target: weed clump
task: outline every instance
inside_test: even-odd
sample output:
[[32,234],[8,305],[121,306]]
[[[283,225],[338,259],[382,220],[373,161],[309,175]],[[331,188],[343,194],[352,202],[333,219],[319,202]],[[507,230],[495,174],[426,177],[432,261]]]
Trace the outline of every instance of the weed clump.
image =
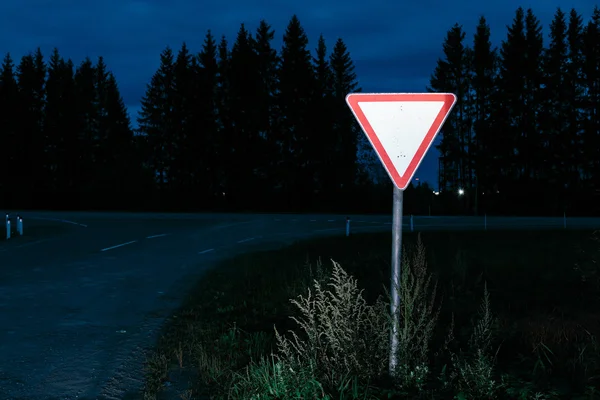
[[280,334],[275,326],[275,334],[278,351],[260,362],[250,365],[233,386],[237,398],[250,398],[261,388],[277,398],[287,398],[294,393],[302,392],[302,398],[323,398],[326,394],[349,388],[353,381],[371,382],[381,375],[387,366],[389,329],[389,319],[386,313],[389,304],[380,297],[374,305],[368,305],[356,279],[351,276],[337,263],[333,261],[330,279],[323,284],[316,279],[306,295],[300,295],[291,301],[297,310],[298,316],[291,316],[299,331],[290,330],[287,335]]
[[427,260],[425,247],[419,235],[413,252],[403,252],[400,286],[396,288],[400,300],[398,333],[398,351],[397,358],[400,362],[396,369],[393,373],[401,387],[408,389],[422,389],[429,378],[429,367],[430,345],[438,319],[441,303],[436,304],[437,290],[437,283],[427,269]]
[[451,352],[451,357],[453,369],[450,378],[459,392],[459,398],[470,399],[494,398],[500,387],[499,383],[495,379],[494,372],[495,356],[490,353],[493,336],[493,326],[495,321],[491,311],[491,306],[487,284],[485,284],[483,300],[481,304],[477,322],[476,322],[471,336],[469,340],[467,350],[459,353]]

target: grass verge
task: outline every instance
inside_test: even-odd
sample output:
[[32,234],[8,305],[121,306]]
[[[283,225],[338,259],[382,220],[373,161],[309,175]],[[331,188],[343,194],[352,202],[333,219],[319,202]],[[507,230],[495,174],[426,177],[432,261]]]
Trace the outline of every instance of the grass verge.
[[359,399],[374,398],[509,399],[600,398],[596,388],[600,386],[600,273],[596,260],[600,250],[597,235],[589,231],[508,232],[427,232],[420,235],[405,234],[400,319],[398,330],[400,363],[392,377],[387,372],[390,320],[388,311],[391,238],[389,234],[368,234],[301,242],[281,250],[243,255],[227,261],[207,274],[196,286],[180,310],[170,318],[153,354],[147,359],[145,399],[201,398],[264,399]]

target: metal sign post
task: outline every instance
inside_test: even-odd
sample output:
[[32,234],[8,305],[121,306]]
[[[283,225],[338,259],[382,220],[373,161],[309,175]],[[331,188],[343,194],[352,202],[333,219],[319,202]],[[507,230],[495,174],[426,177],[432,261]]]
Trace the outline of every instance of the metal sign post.
[[392,229],[392,249],[391,272],[391,299],[390,310],[392,318],[392,328],[390,334],[390,347],[389,370],[392,374],[396,369],[397,364],[398,346],[399,342],[398,338],[400,321],[399,314],[401,303],[400,295],[402,247],[402,226],[403,204],[403,191],[395,186],[393,188],[393,206]]

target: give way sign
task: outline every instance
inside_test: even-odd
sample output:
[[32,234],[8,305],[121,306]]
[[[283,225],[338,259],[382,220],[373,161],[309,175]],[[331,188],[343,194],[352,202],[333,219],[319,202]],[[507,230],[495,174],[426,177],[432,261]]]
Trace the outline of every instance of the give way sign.
[[346,96],[346,101],[398,190],[405,190],[441,128],[456,102],[456,95],[449,93],[353,93]]

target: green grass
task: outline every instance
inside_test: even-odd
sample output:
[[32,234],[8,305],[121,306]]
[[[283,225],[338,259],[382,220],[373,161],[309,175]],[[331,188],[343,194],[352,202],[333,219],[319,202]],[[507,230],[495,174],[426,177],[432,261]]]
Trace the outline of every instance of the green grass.
[[368,234],[300,242],[282,250],[243,255],[227,261],[207,274],[194,288],[182,308],[169,319],[153,355],[149,357],[146,370],[145,398],[245,398],[266,399],[333,398],[348,399],[381,398],[486,398],[539,399],[562,398],[592,399],[600,397],[592,388],[600,386],[600,272],[596,262],[600,246],[592,231],[491,232],[426,232],[421,234],[422,248],[417,243],[417,234],[404,234],[404,251],[401,325],[399,329],[401,366],[392,378],[386,373],[389,320],[386,289],[389,285],[391,245],[391,234]]

